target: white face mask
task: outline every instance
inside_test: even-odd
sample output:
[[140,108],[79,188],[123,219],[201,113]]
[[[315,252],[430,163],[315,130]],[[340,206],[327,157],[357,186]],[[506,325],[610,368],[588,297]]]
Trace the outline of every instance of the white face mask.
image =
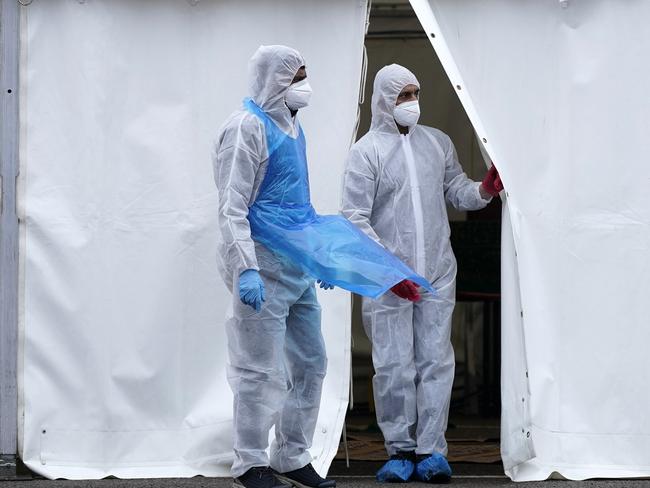
[[312,93],[312,89],[306,79],[291,85],[285,95],[285,103],[290,110],[298,110],[307,106],[308,106]]
[[405,102],[395,106],[393,114],[395,121],[401,126],[410,128],[416,125],[420,115],[419,101],[415,100],[416,101]]

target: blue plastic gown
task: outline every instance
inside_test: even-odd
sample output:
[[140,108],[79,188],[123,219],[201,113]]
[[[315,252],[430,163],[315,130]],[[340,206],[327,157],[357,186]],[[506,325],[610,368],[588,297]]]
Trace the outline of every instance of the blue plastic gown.
[[297,265],[308,275],[344,289],[368,297],[377,298],[403,279],[409,279],[431,292],[435,293],[429,282],[412,270],[384,248],[364,234],[344,217],[336,215],[318,215],[312,206],[310,200],[305,138],[302,129],[295,139],[283,132],[251,99],[245,99],[244,107],[263,121],[266,133],[269,161],[267,171],[254,204],[249,209],[248,218],[253,239],[263,244],[278,255]]

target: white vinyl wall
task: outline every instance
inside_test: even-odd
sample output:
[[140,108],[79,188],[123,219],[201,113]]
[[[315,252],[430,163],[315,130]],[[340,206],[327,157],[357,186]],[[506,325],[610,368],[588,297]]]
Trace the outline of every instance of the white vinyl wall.
[[503,306],[503,382],[502,452],[507,474],[516,481],[539,480],[558,475],[573,479],[650,476],[650,356],[647,352],[650,335],[647,301],[650,291],[650,163],[650,112],[648,52],[650,48],[650,2],[642,0],[440,0],[410,0],[490,156],[500,170],[507,193],[504,221]]
[[[210,158],[211,143],[221,123],[247,93],[247,61],[260,44],[288,44],[303,52],[314,93],[311,106],[300,113],[307,137],[314,206],[321,213],[336,213],[339,200],[340,176],[355,125],[366,14],[366,0],[291,1],[179,0],[37,0],[22,9],[20,181],[21,263],[20,454],[30,468],[49,478],[150,477],[209,475],[228,475],[231,459],[231,393],[227,384],[224,318],[231,299],[216,272],[217,202]],[[315,466],[324,474],[337,449],[348,397],[350,294],[333,291],[321,297],[329,366],[314,446]]]

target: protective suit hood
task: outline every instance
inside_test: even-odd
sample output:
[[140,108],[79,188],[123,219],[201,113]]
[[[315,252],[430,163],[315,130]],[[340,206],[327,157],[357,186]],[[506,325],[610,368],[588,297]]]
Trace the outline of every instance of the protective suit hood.
[[399,134],[398,130],[393,117],[393,112],[398,95],[406,85],[412,84],[420,87],[418,80],[413,73],[404,67],[397,64],[392,64],[382,68],[377,74],[374,81],[373,92],[371,106],[372,118],[370,130],[374,131]]
[[281,45],[271,45],[269,46],[260,46],[249,61],[249,93],[254,102],[278,124],[285,131],[292,126],[292,119],[290,111],[285,103],[285,95],[300,67],[305,65],[304,59],[297,50]]

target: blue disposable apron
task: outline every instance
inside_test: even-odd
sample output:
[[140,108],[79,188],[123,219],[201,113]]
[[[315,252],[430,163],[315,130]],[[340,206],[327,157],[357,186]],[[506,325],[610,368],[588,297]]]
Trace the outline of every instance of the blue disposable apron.
[[315,278],[344,289],[367,297],[376,298],[404,279],[409,279],[428,290],[434,292],[430,283],[361,231],[344,217],[337,215],[318,215],[311,205],[306,154],[306,144],[302,128],[296,138],[291,137],[281,130],[269,116],[249,98],[243,101],[245,109],[258,117],[264,123],[269,157],[267,170],[254,203],[249,209],[249,217],[252,239],[263,244],[277,255],[300,267],[303,272]]

